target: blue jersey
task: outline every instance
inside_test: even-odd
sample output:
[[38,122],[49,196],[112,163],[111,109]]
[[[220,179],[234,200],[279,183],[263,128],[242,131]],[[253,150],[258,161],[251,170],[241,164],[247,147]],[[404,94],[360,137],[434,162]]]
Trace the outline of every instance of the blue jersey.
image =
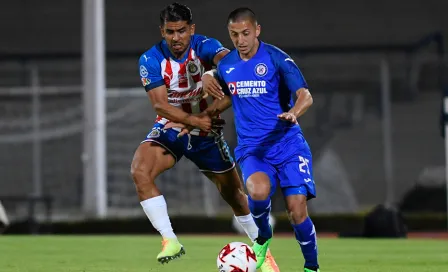
[[246,146],[268,145],[298,134],[302,133],[300,126],[287,121],[280,120],[276,115],[289,111],[294,104],[292,96],[299,88],[309,88],[300,70],[294,62],[287,54],[276,47],[260,41],[259,51],[247,62],[241,59],[237,50],[232,51],[218,63],[218,76],[224,86],[225,93],[231,97],[234,114],[239,147]]
[[[176,59],[171,53],[165,40],[161,41],[143,54],[141,56],[139,60],[139,69],[141,81],[146,91],[150,91],[155,88],[160,86],[165,85],[167,89],[168,102],[173,106],[181,108],[186,112],[196,114],[205,110],[211,101],[210,99],[203,99],[202,83],[201,78],[204,72],[211,69],[214,64],[213,60],[216,55],[224,50],[226,50],[218,40],[200,35],[192,35],[190,45],[182,59]],[[158,116],[156,122],[160,124],[165,125],[169,120]],[[194,135],[205,135],[196,129],[190,133]]]

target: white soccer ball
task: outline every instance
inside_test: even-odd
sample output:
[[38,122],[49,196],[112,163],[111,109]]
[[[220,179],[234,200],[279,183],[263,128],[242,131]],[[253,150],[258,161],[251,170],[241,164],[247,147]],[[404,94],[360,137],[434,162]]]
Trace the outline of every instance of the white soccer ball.
[[256,272],[256,257],[255,253],[250,246],[244,243],[238,242],[232,242],[223,247],[218,256],[217,260],[218,272]]
[[[235,217],[234,215],[232,218],[232,226],[235,231],[240,234],[244,235],[246,234],[244,230],[240,224],[238,222]],[[276,221],[275,217],[270,214],[269,215],[269,222],[274,231],[275,228],[276,222]]]

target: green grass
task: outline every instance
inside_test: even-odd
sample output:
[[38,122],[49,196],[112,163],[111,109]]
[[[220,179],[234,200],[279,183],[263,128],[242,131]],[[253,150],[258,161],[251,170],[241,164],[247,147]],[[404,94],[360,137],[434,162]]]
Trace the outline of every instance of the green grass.
[[[216,258],[219,251],[227,242],[238,241],[248,242],[245,237],[181,236],[181,241],[185,247],[187,254],[180,259],[163,266],[157,263],[155,257],[160,249],[160,237],[148,236],[2,236],[0,240],[0,271],[17,272],[63,272],[76,271],[97,272],[101,271],[108,272],[154,272],[173,271],[210,272],[217,271],[216,264]],[[376,240],[354,239],[319,239],[320,264],[323,272],[368,272],[379,271],[383,272],[434,271],[448,271],[448,240]],[[282,272],[302,271],[303,261],[298,244],[293,238],[286,238],[274,237],[271,248]]]

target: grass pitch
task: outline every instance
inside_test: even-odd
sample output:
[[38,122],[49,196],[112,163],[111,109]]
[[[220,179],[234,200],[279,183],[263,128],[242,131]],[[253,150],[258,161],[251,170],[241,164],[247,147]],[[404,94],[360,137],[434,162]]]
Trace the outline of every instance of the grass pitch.
[[[160,238],[155,236],[6,236],[0,237],[0,271],[15,272],[78,272],[163,272],[167,271],[208,272],[217,271],[216,264],[217,254],[226,243],[234,241],[248,242],[247,238],[239,236],[181,236],[180,238],[186,249],[186,254],[182,258],[163,265],[157,264],[156,257],[161,248]],[[448,240],[407,239],[393,240],[340,239],[323,238],[318,240],[321,272],[368,272],[379,271],[383,272],[440,271],[448,271]],[[303,271],[303,260],[299,246],[291,234],[291,238],[275,237],[271,245],[271,249],[282,272],[292,272]]]

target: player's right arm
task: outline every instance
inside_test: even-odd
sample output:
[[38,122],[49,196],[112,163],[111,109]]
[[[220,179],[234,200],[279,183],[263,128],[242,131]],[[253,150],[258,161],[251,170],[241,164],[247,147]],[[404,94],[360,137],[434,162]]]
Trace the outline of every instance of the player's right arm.
[[224,96],[218,99],[214,99],[213,103],[205,110],[209,116],[213,117],[217,116],[229,108],[232,104],[230,93],[230,92],[224,80],[219,73],[219,68],[214,71],[214,78],[219,86],[220,90],[222,90],[222,92]]
[[205,115],[200,116],[196,116],[185,112],[179,108],[173,106],[168,102],[167,89],[161,74],[160,64],[156,57],[152,56],[142,55],[139,61],[140,76],[143,85],[146,91],[153,108],[158,115],[167,119],[173,122],[186,124],[190,126],[199,128],[204,131],[210,131],[211,127],[211,118]]

